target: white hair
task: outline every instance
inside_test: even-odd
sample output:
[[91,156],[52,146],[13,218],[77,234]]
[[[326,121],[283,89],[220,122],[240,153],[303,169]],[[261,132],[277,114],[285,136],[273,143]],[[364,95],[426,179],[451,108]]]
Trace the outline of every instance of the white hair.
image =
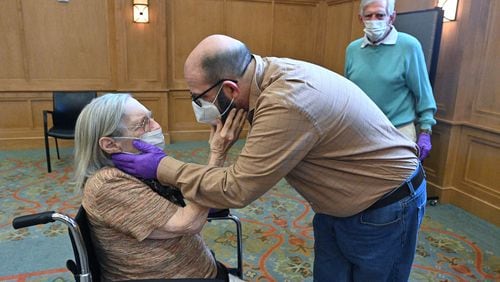
[[361,0],[360,4],[360,8],[359,15],[362,16],[363,16],[364,7],[372,3],[382,1],[386,1],[386,8],[387,16],[392,16],[394,12],[395,6],[395,0]]
[[92,100],[82,111],[77,120],[75,128],[75,151],[74,155],[75,171],[75,183],[77,188],[82,188],[87,178],[95,173],[96,171],[105,166],[113,166],[108,154],[103,151],[99,145],[99,138],[109,136],[121,136],[121,123],[125,110],[125,103],[133,97],[127,93],[117,94],[109,93]]

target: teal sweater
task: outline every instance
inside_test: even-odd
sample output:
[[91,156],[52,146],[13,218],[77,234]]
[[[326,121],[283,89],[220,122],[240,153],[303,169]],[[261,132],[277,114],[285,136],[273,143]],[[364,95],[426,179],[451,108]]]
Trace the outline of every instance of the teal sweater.
[[354,41],[348,46],[346,51],[345,76],[359,86],[379,107],[396,127],[402,126],[412,122],[416,123],[417,129],[430,129],[436,123],[434,116],[436,105],[433,95],[421,46],[417,39],[410,35],[400,32],[395,45],[380,45],[376,46],[368,45],[361,49],[362,38]]

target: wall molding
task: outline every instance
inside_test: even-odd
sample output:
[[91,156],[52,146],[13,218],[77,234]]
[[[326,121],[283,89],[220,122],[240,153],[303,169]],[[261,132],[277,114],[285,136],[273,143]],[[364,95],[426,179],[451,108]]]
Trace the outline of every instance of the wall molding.
[[500,227],[500,217],[498,216],[500,213],[500,207],[496,206],[489,202],[485,201],[485,200],[465,192],[454,186],[442,187],[428,181],[427,184],[427,188],[428,196],[439,196],[439,203],[448,204],[453,204],[493,224]]

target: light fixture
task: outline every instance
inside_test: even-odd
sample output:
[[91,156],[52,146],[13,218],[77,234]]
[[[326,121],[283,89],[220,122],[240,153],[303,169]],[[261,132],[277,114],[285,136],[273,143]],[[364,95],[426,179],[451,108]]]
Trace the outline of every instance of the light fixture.
[[136,23],[148,23],[149,21],[148,4],[148,0],[133,0],[133,21]]
[[437,7],[443,8],[444,12],[443,22],[456,21],[457,12],[458,6],[458,0],[438,0]]

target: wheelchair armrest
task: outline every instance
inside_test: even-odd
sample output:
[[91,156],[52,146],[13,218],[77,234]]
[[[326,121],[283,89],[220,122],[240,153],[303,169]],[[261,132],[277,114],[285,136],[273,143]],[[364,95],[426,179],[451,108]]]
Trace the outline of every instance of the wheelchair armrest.
[[230,210],[228,209],[216,209],[212,208],[209,210],[208,219],[213,218],[227,217],[230,213]]

